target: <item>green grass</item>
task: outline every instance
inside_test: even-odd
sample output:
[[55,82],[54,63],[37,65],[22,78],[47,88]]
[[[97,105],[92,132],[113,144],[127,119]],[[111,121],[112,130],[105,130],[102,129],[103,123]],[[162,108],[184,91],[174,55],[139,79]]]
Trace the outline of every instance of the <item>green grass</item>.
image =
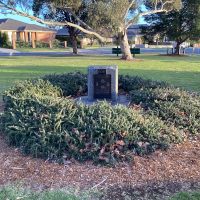
[[55,190],[39,192],[34,192],[30,190],[26,189],[22,187],[16,186],[6,186],[1,188],[0,189],[0,200],[15,200],[19,199],[26,200],[88,200],[92,198],[94,196],[96,196],[95,200],[96,199],[97,199],[100,194],[95,191],[88,191],[84,192],[82,191],[62,189],[63,190]]
[[169,199],[172,200],[200,200],[200,192],[182,192],[178,194],[171,198]]
[[[65,189],[59,190],[50,190],[52,191],[47,190],[42,192],[34,192],[26,188],[21,187],[17,186],[6,186],[0,188],[0,200],[15,200],[19,199],[28,200],[93,200],[91,199],[96,200],[100,199],[103,194],[101,191],[101,193],[97,191],[81,191]],[[169,200],[200,200],[200,192],[181,192],[168,199]]]
[[141,61],[124,61],[114,56],[107,57],[101,56],[77,56],[55,57],[0,57],[0,95],[6,89],[12,85],[18,80],[23,80],[28,78],[39,77],[45,74],[54,73],[64,73],[78,70],[87,73],[87,67],[91,65],[119,65],[119,73],[122,74],[137,75],[145,78],[149,78],[155,80],[163,80],[175,85],[179,87],[182,87],[188,90],[196,91],[200,92],[200,56],[176,57],[172,57],[153,55],[138,55],[137,57]]
[[50,48],[52,49],[48,48],[34,48],[36,49],[30,48],[17,48],[16,50],[20,52],[60,52],[69,51],[72,49],[70,48]]

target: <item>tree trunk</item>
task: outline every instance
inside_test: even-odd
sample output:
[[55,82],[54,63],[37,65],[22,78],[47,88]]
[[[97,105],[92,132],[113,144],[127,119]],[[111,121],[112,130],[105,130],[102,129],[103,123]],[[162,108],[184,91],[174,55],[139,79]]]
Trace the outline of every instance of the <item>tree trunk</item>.
[[177,55],[180,55],[180,44],[182,43],[178,42],[177,43],[175,49],[175,53],[173,54]]
[[72,36],[71,38],[73,51],[74,54],[78,54],[77,40],[76,36]]
[[120,39],[120,45],[122,53],[122,59],[127,60],[133,60],[133,57],[131,53],[130,48],[128,41],[128,39],[127,34],[125,29],[124,33],[120,34],[119,39],[120,37],[119,41]]
[[74,54],[78,54],[78,50],[77,37],[76,30],[72,27],[68,27],[68,30],[70,38],[72,45],[73,52]]

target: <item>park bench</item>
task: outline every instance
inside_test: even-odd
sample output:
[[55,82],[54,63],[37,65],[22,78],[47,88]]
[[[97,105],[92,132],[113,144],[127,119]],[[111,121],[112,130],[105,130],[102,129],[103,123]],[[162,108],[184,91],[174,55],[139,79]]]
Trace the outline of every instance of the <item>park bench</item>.
[[[135,55],[136,54],[140,54],[140,48],[130,48],[131,54],[133,54],[134,57]],[[122,53],[121,50],[121,48],[112,48],[112,54],[117,54],[117,56]]]

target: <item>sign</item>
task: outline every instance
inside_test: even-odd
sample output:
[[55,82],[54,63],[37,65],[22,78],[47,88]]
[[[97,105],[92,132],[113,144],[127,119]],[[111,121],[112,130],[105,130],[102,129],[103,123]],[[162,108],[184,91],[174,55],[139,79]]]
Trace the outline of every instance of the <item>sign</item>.
[[111,99],[111,74],[106,74],[106,70],[102,69],[99,69],[98,72],[98,74],[94,74],[94,98],[101,99]]

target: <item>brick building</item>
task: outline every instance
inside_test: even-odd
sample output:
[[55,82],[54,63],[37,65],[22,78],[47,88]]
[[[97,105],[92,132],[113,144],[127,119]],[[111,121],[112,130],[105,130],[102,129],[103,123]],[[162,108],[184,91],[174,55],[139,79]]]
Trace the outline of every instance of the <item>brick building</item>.
[[17,48],[16,47],[16,41],[23,41],[29,43],[31,43],[33,48],[37,47],[36,46],[36,41],[44,42],[49,44],[51,48],[52,41],[55,37],[56,33],[56,31],[40,26],[34,24],[30,24],[19,21],[12,19],[6,18],[4,19],[0,19],[0,32],[6,32],[8,35],[9,40],[12,44],[13,49]]

